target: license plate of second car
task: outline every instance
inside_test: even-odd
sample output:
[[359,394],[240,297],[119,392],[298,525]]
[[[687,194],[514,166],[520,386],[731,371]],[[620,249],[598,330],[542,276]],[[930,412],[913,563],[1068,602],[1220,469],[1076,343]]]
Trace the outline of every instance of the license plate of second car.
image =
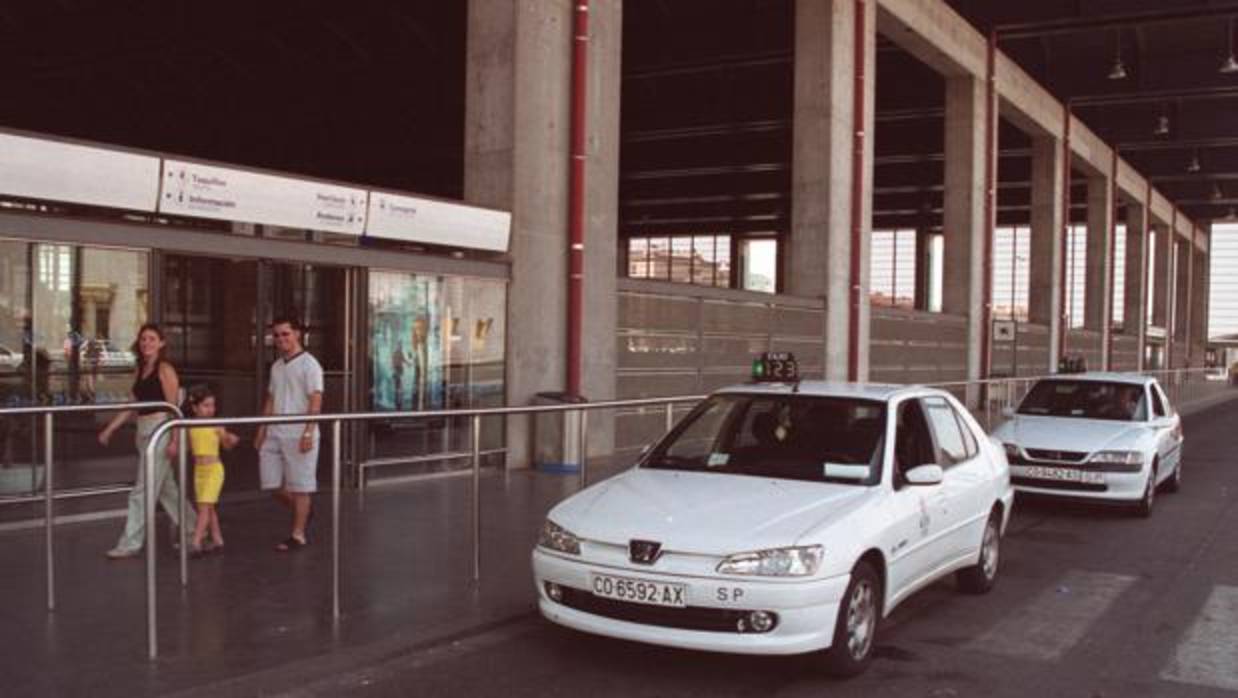
[[1103,476],[1074,469],[1037,466],[1028,466],[1025,471],[1026,476],[1039,479],[1069,482],[1083,482],[1087,483],[1103,481]]
[[599,574],[591,574],[592,593],[597,596],[616,600],[650,605],[686,608],[685,598],[687,586],[683,584],[673,584],[641,579]]

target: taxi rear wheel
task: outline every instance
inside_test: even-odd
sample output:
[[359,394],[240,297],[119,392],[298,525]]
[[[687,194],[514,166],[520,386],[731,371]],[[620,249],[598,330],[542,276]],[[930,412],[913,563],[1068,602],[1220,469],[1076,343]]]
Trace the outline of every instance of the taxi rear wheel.
[[983,594],[989,592],[996,582],[1000,557],[1000,513],[994,509],[986,523],[977,564],[959,571],[956,575],[958,586],[961,591],[972,594]]
[[825,653],[825,670],[835,677],[850,677],[862,673],[870,663],[875,645],[877,627],[880,617],[882,590],[878,575],[869,562],[860,561],[852,571],[851,579],[839,608],[831,646]]

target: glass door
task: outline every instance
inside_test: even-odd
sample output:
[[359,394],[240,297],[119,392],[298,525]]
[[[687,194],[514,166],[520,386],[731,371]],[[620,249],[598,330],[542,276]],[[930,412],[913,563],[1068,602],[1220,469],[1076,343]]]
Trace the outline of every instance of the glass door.
[[[176,367],[185,390],[202,383],[209,386],[216,396],[219,416],[247,416],[257,414],[261,407],[262,386],[259,373],[258,286],[258,264],[256,260],[177,255],[165,255],[162,260],[161,321],[168,338],[168,357]],[[228,490],[235,491],[257,488],[256,458],[252,448],[238,448],[228,456],[229,469]],[[236,428],[244,443],[252,436],[253,428]]]
[[[0,405],[8,407],[119,402],[128,400],[136,363],[130,347],[149,310],[148,255],[142,251],[0,240]],[[74,489],[131,483],[137,470],[131,432],[118,434],[106,448],[99,448],[95,433],[111,415],[83,413],[58,416],[56,423],[56,456],[59,488]],[[0,420],[0,496],[30,494],[42,489],[41,416]]]

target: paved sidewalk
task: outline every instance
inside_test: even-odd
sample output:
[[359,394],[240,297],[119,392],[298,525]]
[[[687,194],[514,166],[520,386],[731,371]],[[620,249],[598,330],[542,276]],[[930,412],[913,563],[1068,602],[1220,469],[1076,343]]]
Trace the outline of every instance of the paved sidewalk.
[[[119,534],[120,520],[64,525],[56,528],[58,609],[51,615],[44,608],[43,529],[0,533],[0,694],[5,696],[152,695],[196,689],[200,695],[233,694],[228,685],[252,694],[267,675],[287,685],[289,672],[316,674],[392,651],[444,639],[534,611],[529,555],[545,511],[577,487],[578,477],[519,471],[487,474],[482,480],[483,540],[482,585],[471,588],[470,478],[452,478],[345,493],[342,501],[342,621],[333,628],[330,609],[330,498],[320,494],[309,547],[296,553],[275,553],[272,546],[286,535],[287,517],[272,501],[225,503],[221,510],[227,552],[190,562],[190,588],[180,588],[176,558],[160,525],[159,594],[160,659],[153,663],[146,660],[145,559],[108,561],[103,555]],[[615,470],[591,465],[591,479]]]

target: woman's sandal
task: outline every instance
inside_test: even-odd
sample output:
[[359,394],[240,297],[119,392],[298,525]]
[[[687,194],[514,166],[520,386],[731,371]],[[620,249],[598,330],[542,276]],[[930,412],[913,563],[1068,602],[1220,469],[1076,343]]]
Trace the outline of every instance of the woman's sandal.
[[307,545],[307,541],[303,541],[291,536],[288,537],[288,538],[276,545],[275,549],[280,552],[294,552],[299,550]]

